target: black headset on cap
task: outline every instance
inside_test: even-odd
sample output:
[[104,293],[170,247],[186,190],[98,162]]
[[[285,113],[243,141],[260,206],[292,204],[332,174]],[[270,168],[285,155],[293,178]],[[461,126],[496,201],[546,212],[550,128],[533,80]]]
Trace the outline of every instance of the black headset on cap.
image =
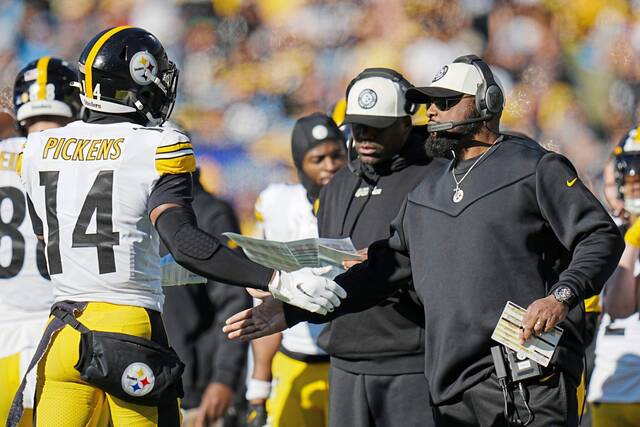
[[491,118],[502,111],[504,104],[504,95],[502,90],[495,80],[493,73],[485,62],[475,54],[469,54],[456,59],[453,63],[463,63],[472,65],[480,72],[482,79],[482,84],[477,89],[475,97],[476,109],[480,115],[487,118]]
[[492,72],[488,65],[479,57],[473,54],[469,54],[457,58],[452,62],[472,65],[477,69],[481,76],[482,82],[477,88],[475,96],[475,107],[480,117],[454,122],[446,122],[427,125],[427,132],[446,131],[458,126],[482,121],[486,122],[502,112],[504,105],[504,94],[500,86],[498,85]]
[[386,68],[367,68],[357,75],[348,85],[346,91],[346,96],[347,100],[351,89],[357,81],[373,77],[380,77],[388,79],[398,84],[405,95],[405,103],[403,107],[404,111],[409,115],[414,115],[420,106],[411,102],[406,99],[406,94],[407,90],[414,87],[402,74],[392,69]]

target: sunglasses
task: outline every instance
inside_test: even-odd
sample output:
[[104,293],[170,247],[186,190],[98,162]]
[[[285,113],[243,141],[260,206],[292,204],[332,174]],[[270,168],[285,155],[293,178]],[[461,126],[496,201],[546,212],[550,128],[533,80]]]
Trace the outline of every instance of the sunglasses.
[[427,104],[427,109],[431,104],[435,104],[436,108],[441,111],[446,111],[450,109],[459,103],[467,95],[461,95],[453,97],[443,98],[431,98]]

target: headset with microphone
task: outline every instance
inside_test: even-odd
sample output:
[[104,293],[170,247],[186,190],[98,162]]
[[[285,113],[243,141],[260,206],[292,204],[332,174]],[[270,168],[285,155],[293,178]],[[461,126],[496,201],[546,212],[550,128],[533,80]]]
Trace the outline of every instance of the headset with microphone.
[[[399,85],[405,97],[405,101],[403,109],[410,117],[418,111],[420,105],[412,102],[406,99],[406,91],[414,87],[403,75],[395,70],[387,68],[375,67],[377,68],[367,68],[360,73],[353,79],[351,80],[346,89],[346,99],[348,100],[350,91],[357,81],[373,77],[380,77],[390,80]],[[355,157],[352,158],[353,136],[351,135],[347,141],[347,165],[350,171],[358,177],[362,177],[362,173],[353,163]]]
[[504,106],[504,94],[501,88],[496,81],[494,76],[488,65],[479,57],[473,54],[463,56],[459,57],[452,62],[457,63],[463,63],[472,65],[477,69],[481,76],[482,82],[478,87],[475,96],[475,107],[480,116],[475,118],[467,119],[455,122],[448,122],[436,123],[427,125],[427,132],[436,132],[449,130],[459,126],[479,122],[486,122],[500,114]]

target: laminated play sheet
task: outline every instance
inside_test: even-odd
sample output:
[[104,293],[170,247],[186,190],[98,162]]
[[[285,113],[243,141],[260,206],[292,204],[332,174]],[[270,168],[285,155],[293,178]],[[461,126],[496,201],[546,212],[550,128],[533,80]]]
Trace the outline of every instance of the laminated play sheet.
[[228,232],[223,234],[241,247],[249,259],[266,267],[287,271],[294,271],[306,267],[316,268],[331,265],[337,267],[342,267],[342,262],[349,260],[361,260],[365,258],[358,254],[350,238],[338,239],[314,238],[283,242],[251,238],[235,233]]
[[502,313],[491,338],[496,341],[538,363],[543,366],[548,366],[557,346],[563,332],[562,328],[556,326],[549,332],[543,332],[540,336],[534,335],[522,345],[519,343],[519,335],[521,330],[523,318],[526,310],[510,301],[508,301]]

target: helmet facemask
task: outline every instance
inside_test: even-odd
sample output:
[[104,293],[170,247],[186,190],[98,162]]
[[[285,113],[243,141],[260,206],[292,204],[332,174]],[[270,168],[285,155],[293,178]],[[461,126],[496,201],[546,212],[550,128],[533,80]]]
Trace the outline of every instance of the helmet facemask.
[[616,156],[616,178],[620,198],[624,201],[624,207],[625,211],[633,215],[640,215],[640,152],[633,152],[631,153],[626,153]]

